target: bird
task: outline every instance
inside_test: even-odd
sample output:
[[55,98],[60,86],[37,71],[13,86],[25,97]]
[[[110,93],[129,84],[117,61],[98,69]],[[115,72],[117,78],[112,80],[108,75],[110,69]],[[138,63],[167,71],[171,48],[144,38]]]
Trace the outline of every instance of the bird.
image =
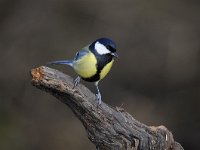
[[73,88],[77,86],[79,83],[81,79],[82,79],[89,82],[94,82],[97,91],[96,98],[98,105],[101,105],[102,101],[102,97],[98,86],[99,82],[100,81],[107,75],[111,68],[116,57],[117,58],[118,56],[116,50],[116,46],[115,42],[108,38],[99,38],[90,44],[84,47],[79,51],[78,51],[73,59],[69,60],[61,60],[49,62],[49,64],[54,64],[59,65],[57,64],[67,65],[73,68],[75,72],[79,75],[75,78],[74,82],[74,86]]

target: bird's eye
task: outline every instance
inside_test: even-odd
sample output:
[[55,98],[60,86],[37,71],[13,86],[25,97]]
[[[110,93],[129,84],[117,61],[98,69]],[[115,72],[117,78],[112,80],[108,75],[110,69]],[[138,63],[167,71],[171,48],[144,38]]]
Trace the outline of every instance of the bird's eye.
[[116,50],[116,49],[109,45],[107,45],[106,48],[112,52],[115,52]]
[[108,45],[105,47],[109,50],[112,48],[110,47],[112,46]]

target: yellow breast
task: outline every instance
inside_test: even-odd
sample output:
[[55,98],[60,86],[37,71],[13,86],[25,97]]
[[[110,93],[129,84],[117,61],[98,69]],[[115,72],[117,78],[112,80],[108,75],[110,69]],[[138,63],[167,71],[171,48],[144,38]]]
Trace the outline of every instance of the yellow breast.
[[74,61],[73,66],[74,69],[77,74],[84,78],[89,78],[96,74],[97,70],[96,67],[97,61],[93,53],[89,52],[89,53],[76,61]]
[[113,59],[111,62],[110,62],[101,70],[100,75],[100,79],[102,79],[107,75],[111,68],[114,61]]

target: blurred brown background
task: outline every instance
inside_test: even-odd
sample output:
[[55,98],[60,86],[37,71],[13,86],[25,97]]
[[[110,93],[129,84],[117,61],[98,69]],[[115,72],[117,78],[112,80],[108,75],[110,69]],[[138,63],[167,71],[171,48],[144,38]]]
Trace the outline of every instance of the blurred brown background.
[[[121,105],[137,119],[148,125],[164,125],[173,132],[175,139],[182,144],[185,149],[198,150],[200,139],[200,30],[200,2],[196,0],[187,1],[185,0],[170,0],[166,1],[154,0],[128,0],[124,1],[118,0],[104,0],[100,1],[78,0],[0,0],[0,64],[1,68],[0,75],[0,150],[67,150],[95,149],[94,145],[89,141],[82,125],[75,117],[68,107],[63,104],[50,95],[40,91],[31,85],[29,72],[31,68],[37,67],[53,60],[66,59],[73,58],[76,51],[99,37],[108,37],[112,39],[116,42],[119,56],[112,69],[110,74],[100,84],[100,88],[105,102],[113,106],[119,106]],[[52,66],[74,77],[75,75],[71,68],[62,66]],[[96,91],[92,83],[81,82],[86,85],[93,91]]]

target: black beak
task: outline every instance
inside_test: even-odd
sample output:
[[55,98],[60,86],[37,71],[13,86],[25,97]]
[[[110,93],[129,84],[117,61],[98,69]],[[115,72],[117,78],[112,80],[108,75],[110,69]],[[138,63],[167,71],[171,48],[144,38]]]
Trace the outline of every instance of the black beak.
[[118,56],[116,52],[112,52],[114,53],[111,53],[111,55],[117,58],[118,58]]

